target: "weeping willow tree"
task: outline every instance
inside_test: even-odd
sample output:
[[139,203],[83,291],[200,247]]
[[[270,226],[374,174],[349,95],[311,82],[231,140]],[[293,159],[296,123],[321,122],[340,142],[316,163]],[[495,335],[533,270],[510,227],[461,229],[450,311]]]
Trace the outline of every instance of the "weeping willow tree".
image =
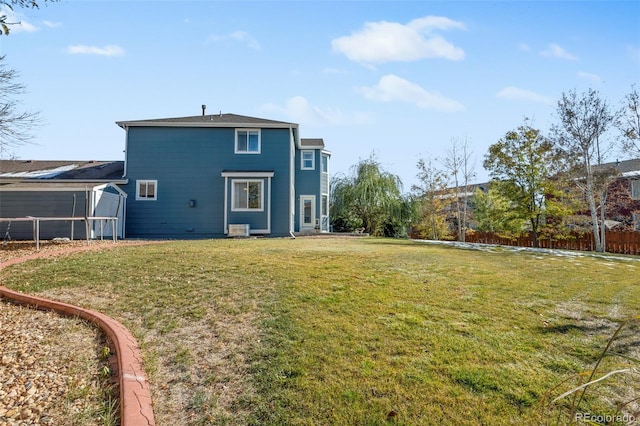
[[372,235],[401,236],[406,233],[406,227],[412,216],[412,201],[402,196],[402,182],[398,176],[384,170],[378,162],[372,157],[362,160],[352,167],[350,176],[337,177],[333,179],[331,194],[331,215],[335,230],[347,231],[362,227],[368,233]]

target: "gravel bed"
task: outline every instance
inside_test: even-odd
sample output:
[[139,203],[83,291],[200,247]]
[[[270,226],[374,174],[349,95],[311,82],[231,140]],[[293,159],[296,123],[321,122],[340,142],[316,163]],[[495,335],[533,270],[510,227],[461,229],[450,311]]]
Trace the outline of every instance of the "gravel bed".
[[[53,312],[40,310],[14,304],[0,297],[0,395],[0,425],[14,426],[31,425],[105,425],[105,416],[118,421],[117,402],[117,389],[109,383],[108,364],[102,355],[103,348],[108,346],[107,339],[99,328],[81,319],[65,317]],[[0,244],[0,262],[36,255],[35,243],[31,241],[13,241]],[[42,241],[38,255],[51,255],[81,250],[88,245],[86,241],[62,241]],[[110,241],[91,241],[89,247],[114,244]]]
[[16,305],[0,300],[0,346],[2,350],[0,357],[0,425],[69,425],[73,424],[92,425],[104,424],[100,418],[104,411],[103,395],[104,386],[100,373],[100,351],[105,343],[101,332],[93,326],[79,319],[61,317],[57,314]]

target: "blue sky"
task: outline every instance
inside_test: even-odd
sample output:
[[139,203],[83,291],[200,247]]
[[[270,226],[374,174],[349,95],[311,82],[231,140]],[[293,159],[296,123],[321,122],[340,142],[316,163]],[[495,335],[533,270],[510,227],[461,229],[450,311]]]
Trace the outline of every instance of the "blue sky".
[[[481,164],[489,146],[529,117],[544,132],[554,123],[557,99],[567,90],[597,89],[615,108],[640,78],[640,2],[606,1],[441,1],[107,1],[62,1],[31,10],[4,11],[22,26],[13,28],[10,36],[0,38],[0,53],[5,55],[8,66],[18,71],[29,92],[20,98],[25,109],[40,112],[44,123],[35,133],[34,144],[20,147],[14,152],[20,159],[97,160],[124,160],[125,133],[115,121],[200,115],[202,103],[207,105],[207,113],[231,113],[299,123],[302,137],[321,137],[332,154],[331,174],[348,173],[350,166],[373,154],[385,169],[400,176],[407,192],[416,180],[418,158],[443,158],[454,140],[466,140],[474,156],[479,182],[488,178]],[[624,158],[624,153],[612,153],[613,158]]]

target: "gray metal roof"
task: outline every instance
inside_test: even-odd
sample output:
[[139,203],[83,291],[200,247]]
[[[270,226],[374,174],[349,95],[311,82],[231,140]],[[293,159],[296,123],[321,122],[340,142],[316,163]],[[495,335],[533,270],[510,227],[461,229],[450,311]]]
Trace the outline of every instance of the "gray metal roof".
[[202,127],[297,127],[297,123],[292,123],[265,119],[226,113],[225,114],[219,113],[220,114],[202,115],[185,117],[122,121],[115,122],[117,125],[123,128],[138,126],[159,126],[168,127],[172,126],[181,127],[189,126]]
[[5,182],[12,181],[54,180],[93,181],[102,181],[107,182],[122,179],[124,172],[124,161],[51,161],[29,160],[0,160],[0,180]]

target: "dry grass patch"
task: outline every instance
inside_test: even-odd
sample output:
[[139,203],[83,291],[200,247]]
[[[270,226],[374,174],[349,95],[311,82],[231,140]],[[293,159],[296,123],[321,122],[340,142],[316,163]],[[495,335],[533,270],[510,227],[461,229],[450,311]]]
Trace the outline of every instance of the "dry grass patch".
[[[597,359],[615,323],[637,312],[640,300],[640,262],[610,259],[558,257],[537,253],[481,252],[393,240],[301,238],[172,242],[144,247],[124,247],[102,253],[88,253],[59,260],[40,260],[13,267],[5,283],[14,289],[45,294],[107,313],[127,325],[141,343],[152,388],[157,424],[191,425],[204,424],[479,424],[540,423],[545,393],[570,375],[589,369]],[[621,399],[638,394],[633,386],[622,395],[589,395],[583,407],[594,412],[609,413]],[[637,335],[629,335],[624,350],[633,355],[640,344]]]

